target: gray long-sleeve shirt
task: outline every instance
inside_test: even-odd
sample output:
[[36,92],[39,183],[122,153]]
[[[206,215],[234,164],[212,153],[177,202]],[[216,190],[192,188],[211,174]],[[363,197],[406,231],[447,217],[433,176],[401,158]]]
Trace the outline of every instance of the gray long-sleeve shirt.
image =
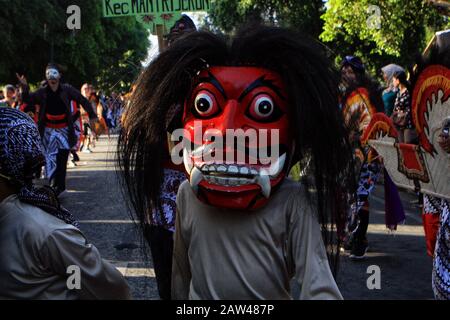
[[[58,300],[75,299],[127,299],[131,297],[127,282],[115,267],[102,259],[96,247],[89,243],[78,229],[49,214],[38,208],[21,202],[14,194],[4,200],[0,205],[0,299],[54,299]],[[78,266],[80,273],[80,288],[76,289],[77,281],[69,279],[76,271],[69,266]],[[68,280],[73,287],[67,286]]]
[[268,204],[256,212],[240,212],[208,206],[197,199],[188,182],[183,183],[180,187],[177,198],[177,214],[174,253],[172,287],[172,298],[179,299],[292,299],[290,292],[290,281],[293,277],[301,287],[300,299],[343,299],[330,270],[315,210],[307,202],[304,191],[300,185],[288,179],[272,196]]

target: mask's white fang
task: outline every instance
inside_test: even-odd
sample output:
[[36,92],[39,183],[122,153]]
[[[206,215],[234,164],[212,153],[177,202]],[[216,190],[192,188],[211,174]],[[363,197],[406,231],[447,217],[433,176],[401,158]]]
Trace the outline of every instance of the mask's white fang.
[[183,148],[183,161],[185,168],[185,169],[190,176],[191,172],[191,171],[193,167],[193,163],[186,148]]
[[195,167],[194,167],[191,172],[190,177],[190,182],[191,186],[195,193],[199,192],[198,191],[198,185],[203,179],[203,175],[199,169]]
[[269,198],[271,192],[271,188],[270,179],[268,174],[265,170],[261,170],[260,174],[259,175],[256,180],[257,184],[261,187],[262,193],[264,197]]
[[271,165],[269,169],[269,173],[272,178],[276,178],[279,175],[283,168],[285,164],[286,158],[286,153],[285,153],[279,157],[276,162]]

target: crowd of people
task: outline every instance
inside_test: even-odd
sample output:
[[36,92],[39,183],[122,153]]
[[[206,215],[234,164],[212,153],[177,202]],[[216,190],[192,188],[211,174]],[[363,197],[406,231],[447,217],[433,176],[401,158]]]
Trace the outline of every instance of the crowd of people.
[[[102,259],[96,247],[90,244],[78,228],[78,224],[70,212],[61,206],[59,199],[66,190],[66,172],[69,156],[72,152],[74,162],[78,159],[77,150],[89,151],[97,137],[97,133],[114,130],[119,124],[118,118],[121,111],[122,105],[111,98],[107,102],[103,96],[104,108],[92,87],[87,84],[83,86],[83,94],[72,86],[61,81],[62,75],[58,66],[50,63],[45,70],[45,80],[36,91],[31,92],[25,77],[17,75],[19,82],[17,87],[9,85],[5,88],[5,97],[1,100],[0,119],[0,246],[7,249],[9,258],[0,260],[1,299],[130,299],[129,286],[119,271],[109,263]],[[68,290],[66,277],[72,265],[82,271],[82,280],[76,290]],[[39,187],[34,182],[41,177],[42,167],[49,186]]]
[[[66,169],[71,153],[74,163],[78,158],[77,152],[91,152],[99,134],[119,133],[119,165],[126,193],[151,249],[160,298],[168,299],[291,299],[290,280],[294,278],[300,287],[300,299],[343,299],[334,278],[340,250],[348,250],[350,260],[364,259],[368,246],[369,198],[381,176],[393,202],[401,202],[397,191],[375,149],[361,140],[376,113],[384,113],[395,128],[397,143],[418,144],[418,136],[412,115],[411,85],[404,67],[390,64],[381,69],[385,84],[378,84],[368,73],[362,60],[355,56],[344,56],[338,70],[326,56],[322,47],[287,29],[261,26],[241,30],[228,42],[215,34],[197,31],[191,19],[184,15],[170,31],[168,46],[140,75],[126,108],[123,97],[113,92],[108,99],[87,83],[79,90],[61,82],[61,72],[57,65],[49,64],[46,69],[46,82],[32,93],[24,76],[18,76],[19,86],[5,86],[0,111],[0,215],[0,241],[0,245],[14,238],[26,238],[25,245],[11,247],[9,258],[0,260],[0,298],[129,298],[129,291],[124,279],[81,234],[74,219],[60,204],[58,198],[65,190]],[[230,129],[279,132],[280,156],[269,167],[261,161],[250,165],[247,150],[244,162],[218,162],[206,133],[211,129],[224,134]],[[433,283],[436,298],[450,299],[448,265],[434,263]],[[184,129],[184,137],[195,150],[183,149],[183,163],[174,164],[170,135],[179,128]],[[65,267],[78,264],[83,270],[83,291],[75,293],[65,288]],[[450,252],[444,250],[448,218],[435,233],[439,261],[448,261]],[[394,216],[386,226],[393,229],[405,219],[402,205],[385,210]],[[43,165],[51,187],[38,188],[32,182]],[[302,170],[301,183],[291,180],[288,173],[297,162]],[[193,141],[195,122],[202,122],[202,141]],[[440,135],[440,145],[445,152],[450,153],[448,132]],[[275,141],[266,142],[262,149],[275,148]],[[12,212],[20,212],[19,218],[12,218]],[[202,159],[208,153],[212,160]],[[224,152],[237,152],[224,147]]]
[[[125,106],[126,94],[118,94],[113,90],[109,97],[95,89],[92,84],[84,83],[79,91],[64,83],[60,83],[62,74],[57,65],[49,64],[46,69],[46,80],[41,83],[41,87],[30,96],[26,78],[18,76],[19,82],[16,86],[8,84],[0,92],[0,107],[7,107],[19,110],[26,113],[33,118],[36,123],[46,123],[46,127],[52,129],[59,129],[69,127],[68,138],[75,139],[76,143],[70,147],[71,160],[68,166],[75,166],[79,159],[78,152],[91,153],[100,135],[105,134],[110,138],[111,133],[115,134],[120,131],[122,116]],[[72,115],[65,115],[65,111],[60,102],[70,104]],[[54,94],[59,95],[70,101],[55,99]],[[66,155],[60,155],[62,163],[66,163]],[[53,171],[48,167],[47,176],[51,176]],[[55,147],[52,140],[44,144]],[[91,122],[92,117],[98,119],[96,123]],[[55,159],[49,163],[56,163]],[[62,149],[58,145],[56,149]],[[47,149],[48,153],[53,153]],[[45,118],[40,119],[41,115]]]

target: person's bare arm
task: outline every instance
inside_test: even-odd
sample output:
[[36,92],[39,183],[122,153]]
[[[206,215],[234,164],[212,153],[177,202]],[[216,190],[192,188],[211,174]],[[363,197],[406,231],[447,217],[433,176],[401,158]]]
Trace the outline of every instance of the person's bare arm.
[[19,82],[20,89],[22,97],[23,102],[27,104],[32,106],[37,105],[41,105],[40,97],[41,97],[40,93],[42,89],[39,89],[35,92],[30,92],[30,89],[26,78],[24,75],[20,75],[16,72],[16,76]]

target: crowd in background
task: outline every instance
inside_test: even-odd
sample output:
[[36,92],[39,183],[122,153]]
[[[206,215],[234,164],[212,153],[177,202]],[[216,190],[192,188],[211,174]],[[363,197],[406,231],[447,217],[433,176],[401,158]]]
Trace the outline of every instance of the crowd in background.
[[8,83],[0,93],[0,107],[19,110],[29,115],[34,121],[40,132],[46,156],[46,166],[41,176],[48,178],[51,186],[59,197],[65,190],[66,167],[75,167],[79,159],[78,152],[91,153],[100,135],[105,134],[109,137],[119,131],[121,126],[121,119],[125,103],[125,95],[112,91],[109,96],[94,88],[93,84],[85,83],[79,90],[62,81],[62,74],[58,65],[50,63],[46,68],[45,79],[35,91],[31,92],[25,76],[17,76],[19,83],[15,86]]
[[[121,118],[124,110],[125,102],[127,96],[124,92],[118,93],[112,90],[109,95],[97,89],[96,90],[92,84],[84,83],[80,90],[84,97],[85,97],[90,101],[97,113],[98,118],[100,119],[105,128],[100,128],[101,132],[107,134],[116,133],[120,130],[121,124]],[[38,118],[39,111],[37,106],[29,106],[23,102],[20,86],[8,84],[2,89],[0,89],[0,107],[8,107],[21,110],[27,113],[34,118]],[[83,121],[84,125],[88,121]],[[82,111],[83,115],[87,113]]]

